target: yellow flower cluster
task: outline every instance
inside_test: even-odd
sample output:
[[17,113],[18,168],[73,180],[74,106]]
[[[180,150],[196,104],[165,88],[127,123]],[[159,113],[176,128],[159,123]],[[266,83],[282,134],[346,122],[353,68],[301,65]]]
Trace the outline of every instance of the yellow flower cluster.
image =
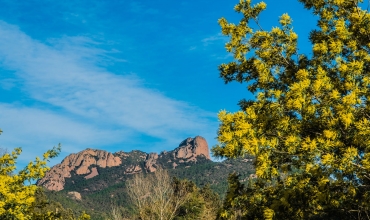
[[[312,57],[298,53],[297,44],[298,35],[293,31],[292,20],[287,13],[279,18],[280,27],[274,27],[270,31],[264,30],[258,22],[258,15],[267,7],[263,2],[252,6],[250,0],[241,0],[234,10],[244,15],[242,21],[237,25],[231,24],[224,18],[220,19],[222,33],[231,37],[226,49],[234,55],[235,61],[220,65],[221,76],[228,82],[233,80],[249,83],[249,91],[256,95],[253,101],[241,102],[241,111],[233,113],[222,110],[219,114],[220,124],[218,134],[219,145],[215,146],[212,151],[216,156],[232,158],[248,155],[255,156],[257,180],[251,183],[248,193],[236,197],[250,205],[241,212],[250,218],[273,219],[306,219],[329,210],[355,210],[358,215],[370,212],[370,194],[364,185],[369,186],[370,160],[370,45],[369,41],[370,13],[360,8],[355,1],[333,0],[329,1],[319,0],[315,1],[298,0],[319,16],[319,30],[311,31]],[[256,21],[260,27],[254,33],[249,21]],[[285,210],[284,214],[278,210]]]
[[[43,177],[45,173],[49,169],[46,165],[47,160],[58,155],[60,151],[60,145],[48,151],[43,155],[43,159],[36,158],[35,162],[31,162],[23,169],[16,173],[15,174],[16,164],[16,160],[22,151],[21,148],[17,148],[11,153],[6,153],[0,156],[0,219],[15,219],[22,220],[33,219],[33,208],[35,204],[35,194],[37,189],[36,185],[31,184],[31,180],[36,180]],[[49,212],[44,214],[43,219],[54,219],[54,213]],[[83,213],[78,219],[84,220],[91,219],[89,215]],[[28,185],[25,183],[28,182]]]

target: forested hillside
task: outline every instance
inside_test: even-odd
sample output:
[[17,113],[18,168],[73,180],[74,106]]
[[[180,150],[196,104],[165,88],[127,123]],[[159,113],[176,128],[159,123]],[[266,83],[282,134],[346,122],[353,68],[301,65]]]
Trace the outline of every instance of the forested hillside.
[[[149,161],[151,168],[166,170],[171,177],[192,182],[200,189],[207,187],[211,190],[219,195],[221,200],[224,197],[227,190],[227,178],[230,173],[235,172],[239,174],[242,179],[247,180],[254,177],[253,158],[249,157],[225,160],[221,162],[215,162],[211,160],[204,155],[196,155],[197,148],[203,147],[190,142],[197,139],[187,139],[173,151],[163,152],[155,157],[155,161],[152,160],[153,154],[149,154],[141,151],[121,152],[112,154],[112,156],[121,156],[121,162],[118,166],[104,167],[104,168],[96,164],[91,164],[87,168],[91,170],[95,170],[99,174],[88,179],[90,173],[82,174],[77,174],[82,166],[92,157],[97,161],[102,158],[85,153],[102,152],[97,150],[95,151],[88,150],[78,153],[77,158],[82,155],[84,159],[77,163],[81,166],[75,166],[70,173],[70,177],[65,178],[65,183],[62,190],[57,191],[45,189],[45,193],[50,200],[58,202],[66,208],[69,208],[77,213],[84,210],[95,219],[102,219],[107,218],[111,215],[112,207],[118,207],[126,212],[130,213],[132,209],[127,192],[127,181],[142,173],[145,175],[153,175],[156,171],[150,172],[148,168]],[[189,150],[183,158],[181,152],[185,149]],[[80,198],[76,198],[72,193],[76,193]],[[49,186],[47,180],[42,182]],[[103,158],[107,156],[100,156]]]

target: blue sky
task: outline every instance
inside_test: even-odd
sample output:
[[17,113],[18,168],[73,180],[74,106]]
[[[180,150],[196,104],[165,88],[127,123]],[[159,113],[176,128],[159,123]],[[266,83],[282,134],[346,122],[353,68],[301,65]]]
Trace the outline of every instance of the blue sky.
[[[62,154],[50,162],[51,166],[69,154],[78,152],[86,148],[95,148],[107,150],[111,152],[137,149],[149,152],[157,152],[174,149],[185,138],[200,135],[206,138],[210,146],[215,145],[218,125],[217,113],[223,109],[233,112],[238,110],[237,102],[243,98],[254,98],[246,89],[246,84],[231,83],[226,86],[220,77],[217,66],[232,59],[223,48],[228,39],[222,36],[217,20],[223,16],[235,23],[241,18],[233,9],[237,1],[227,0],[210,1],[128,0],[87,0],[69,1],[34,0],[24,1],[0,0],[0,127],[4,132],[0,137],[0,148],[12,149],[16,147],[24,148],[19,163],[24,164],[57,144],[62,143]],[[267,9],[260,18],[262,26],[268,30],[278,25],[278,16],[287,12],[293,18],[295,29],[299,36],[301,52],[311,52],[307,37],[310,30],[315,27],[315,18],[296,0],[275,1],[267,0]]]

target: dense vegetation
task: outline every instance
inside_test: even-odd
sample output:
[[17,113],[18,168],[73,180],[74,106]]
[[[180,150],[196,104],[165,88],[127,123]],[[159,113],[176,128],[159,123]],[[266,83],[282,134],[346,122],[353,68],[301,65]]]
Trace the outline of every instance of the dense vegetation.
[[[263,2],[252,5],[250,0],[242,0],[234,8],[243,17],[238,24],[229,23],[224,17],[219,20],[223,34],[230,37],[230,41],[226,44],[226,49],[234,55],[234,61],[219,66],[221,76],[226,82],[235,81],[247,83],[249,91],[256,95],[254,100],[244,100],[240,102],[241,111],[234,113],[223,111],[218,115],[221,122],[218,134],[219,145],[213,149],[215,155],[228,158],[240,157],[246,154],[256,157],[256,173],[258,178],[243,186],[235,175],[229,178],[230,188],[221,217],[225,219],[237,218],[246,219],[369,219],[370,211],[370,101],[370,13],[359,6],[362,1],[356,0],[298,0],[317,17],[317,29],[311,31],[309,39],[312,45],[312,55],[300,54],[297,45],[298,35],[294,32],[291,19],[288,14],[283,14],[279,19],[280,26],[267,30],[258,23],[259,14],[267,7]],[[257,23],[257,31],[251,27],[252,22]]]
[[[46,165],[47,159],[55,157],[60,153],[60,145],[58,147],[48,151],[43,155],[43,159],[37,158],[33,163],[32,161],[23,169],[16,173],[16,159],[21,153],[21,148],[16,148],[11,153],[3,152],[0,156],[0,219],[17,219],[21,220],[32,219],[77,219],[73,212],[66,210],[58,203],[52,202],[48,202],[40,190],[36,185],[31,184],[31,182],[43,177],[49,168]],[[78,219],[90,219],[90,216],[81,211]]]
[[220,209],[221,201],[218,195],[210,190],[209,185],[199,189],[193,182],[170,177],[167,170],[159,169],[156,172],[148,175],[140,174],[136,175],[127,182],[127,191],[135,213],[129,217],[132,219],[169,219],[181,220],[184,219],[215,219],[218,211]]
[[[99,175],[89,179],[85,179],[83,175],[77,175],[72,172],[72,177],[66,179],[66,184],[64,190],[57,192],[49,191],[45,190],[47,197],[51,200],[59,202],[65,207],[70,209],[76,211],[76,215],[84,210],[94,219],[102,219],[111,218],[112,207],[116,207],[116,211],[122,213],[129,214],[134,212],[128,196],[126,182],[136,175],[125,174],[126,168],[135,165],[139,165],[144,171],[144,162],[143,157],[146,153],[139,151],[133,151],[128,153],[120,166],[103,168],[97,167]],[[186,162],[180,163],[177,161],[179,165],[174,170],[171,164],[167,163],[169,157],[161,156],[157,161],[160,166],[167,170],[170,176],[186,181],[191,181],[194,186],[198,190],[207,189],[211,190],[219,195],[222,200],[227,190],[227,177],[229,173],[236,172],[245,180],[249,178],[251,174],[254,174],[253,163],[253,159],[249,157],[225,160],[221,162],[214,162],[199,156],[196,162]],[[81,193],[82,201],[72,199],[67,193],[73,191]]]
[[[25,184],[25,180],[30,180],[43,177],[48,168],[46,164],[47,158],[54,157],[60,152],[60,147],[47,152],[42,160],[37,158],[35,163],[31,163],[17,175],[14,171],[17,157],[20,153],[20,148],[10,154],[5,152],[0,156],[1,168],[1,186],[5,186],[0,193],[2,209],[1,219],[90,219],[118,219],[153,219],[153,215],[158,217],[153,207],[158,207],[157,195],[153,194],[155,188],[160,193],[167,183],[167,187],[171,193],[165,195],[165,201],[169,201],[167,208],[172,215],[158,219],[215,219],[222,203],[220,196],[225,194],[227,185],[226,180],[227,174],[237,170],[245,180],[253,173],[252,158],[246,158],[234,160],[226,160],[222,162],[213,162],[201,156],[195,161],[182,162],[174,169],[164,162],[169,159],[165,156],[158,162],[165,170],[160,169],[154,173],[125,174],[126,168],[138,163],[144,170],[143,152],[135,151],[120,166],[104,168],[97,167],[99,175],[91,179],[85,179],[83,175],[77,175],[72,172],[72,177],[68,178],[64,190],[56,192],[37,187],[32,184]],[[142,187],[137,191],[151,196],[143,212],[139,212],[140,208],[136,207],[134,202],[135,198],[143,198],[143,196],[132,196],[131,189],[140,184],[132,184],[136,179],[141,179],[141,183],[149,187]],[[82,196],[81,200],[75,198],[68,193],[72,191],[80,192]],[[219,194],[211,189],[219,190]],[[14,212],[18,207],[19,213]]]

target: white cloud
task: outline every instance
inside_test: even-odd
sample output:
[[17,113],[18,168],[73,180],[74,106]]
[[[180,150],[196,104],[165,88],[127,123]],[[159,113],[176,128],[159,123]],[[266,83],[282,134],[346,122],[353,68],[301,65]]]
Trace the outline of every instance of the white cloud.
[[204,46],[207,46],[212,44],[217,41],[222,41],[227,42],[228,38],[228,37],[225,36],[220,33],[217,34],[206,38],[205,38],[201,40]]
[[[16,147],[22,147],[23,151],[22,155],[20,156],[21,164],[24,164],[29,161],[34,160],[36,156],[41,156],[47,150],[62,142],[63,155],[80,151],[88,147],[98,147],[101,145],[116,143],[130,136],[129,131],[110,130],[106,130],[92,126],[86,123],[80,122],[64,116],[45,110],[6,104],[0,104],[0,113],[1,129],[4,131],[0,138],[0,148],[10,150]],[[60,161],[61,157],[55,160]]]
[[[98,67],[97,63],[110,58],[104,50],[98,49],[98,45],[87,38],[82,37],[55,39],[46,44],[42,43],[31,38],[17,28],[4,22],[0,22],[0,64],[3,69],[15,71],[16,81],[22,81],[23,88],[31,99],[44,104],[42,110],[40,106],[27,107],[0,104],[1,118],[1,127],[9,136],[5,138],[1,137],[0,143],[13,143],[27,146],[32,142],[40,141],[49,146],[44,146],[43,150],[51,148],[49,144],[56,145],[55,141],[63,140],[68,142],[71,152],[73,147],[86,147],[92,144],[110,144],[125,140],[128,134],[142,134],[163,139],[164,144],[178,138],[178,143],[189,134],[215,134],[216,125],[215,114],[201,110],[185,102],[178,101],[167,97],[153,89],[145,88],[139,79],[129,75],[124,76],[115,74]],[[35,152],[29,152],[31,156]]]
[[6,79],[1,79],[0,83],[0,87],[4,89],[5,90],[9,90],[15,87],[17,83],[15,79],[9,78],[4,78]]

